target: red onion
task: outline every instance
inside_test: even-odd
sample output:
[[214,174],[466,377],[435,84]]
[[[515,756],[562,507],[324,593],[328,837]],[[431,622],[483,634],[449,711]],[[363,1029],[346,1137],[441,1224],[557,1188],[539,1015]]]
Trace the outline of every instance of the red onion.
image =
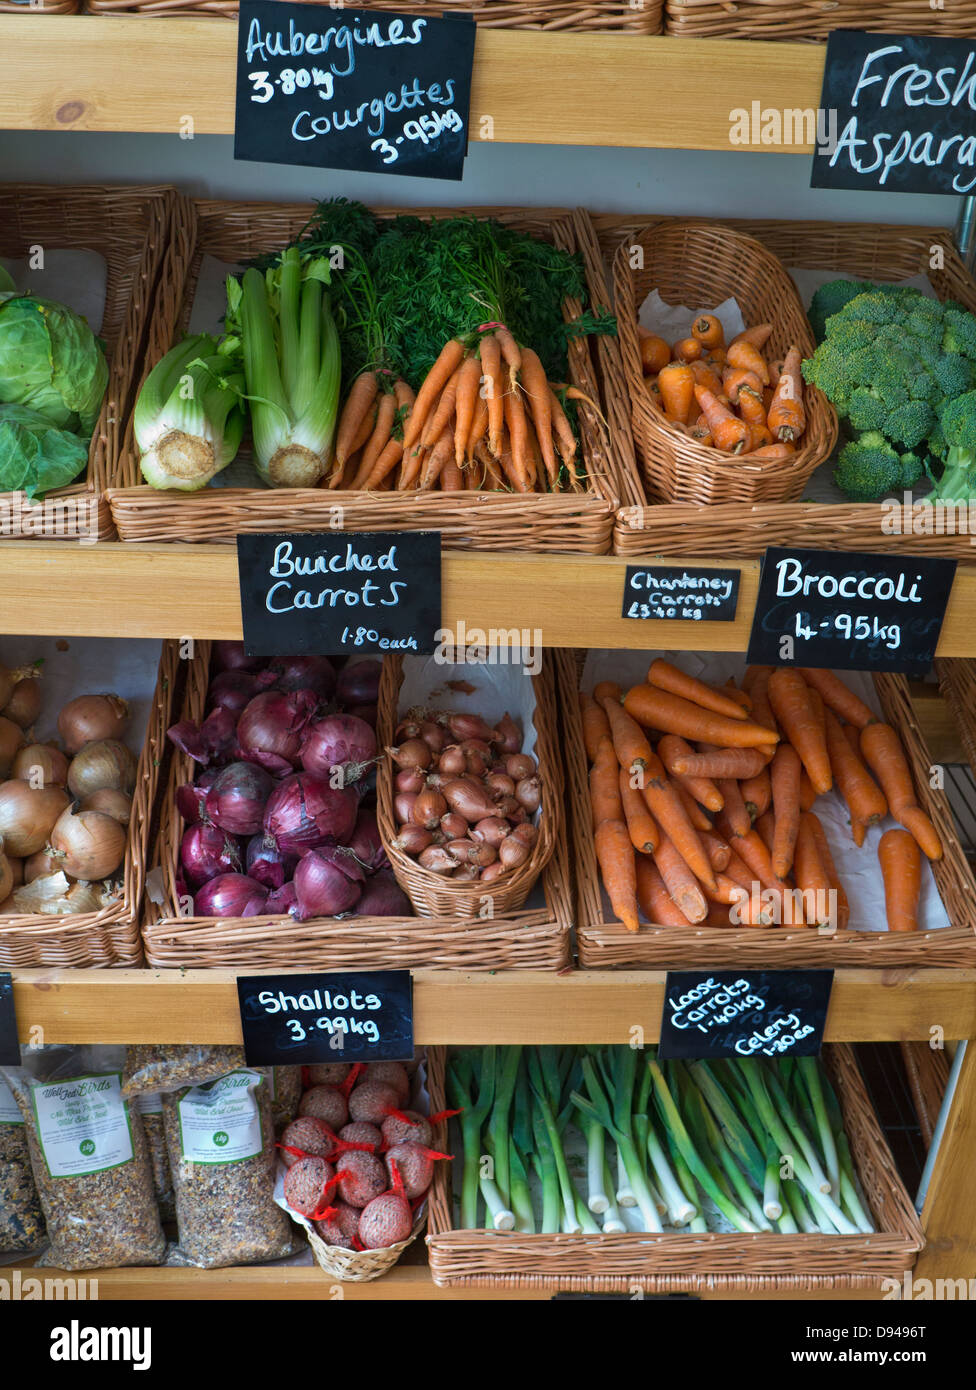
[[373,659],[364,659],[344,666],[339,673],[336,691],[337,698],[344,706],[350,706],[375,703],[378,698],[381,661]]
[[353,833],[358,807],[358,797],[352,788],[332,788],[327,780],[310,773],[302,772],[285,777],[275,788],[268,799],[263,822],[264,829],[283,853],[302,855],[307,851],[329,843],[345,844]]
[[362,866],[350,850],[337,846],[325,846],[310,851],[302,857],[296,869],[293,881],[297,897],[297,906],[292,915],[299,921],[313,917],[330,917],[351,910],[360,899],[366,875]]
[[237,754],[236,716],[230,711],[219,707],[213,710],[199,726],[188,720],[182,721],[167,729],[167,736],[173,744],[193,760],[205,764],[217,761],[226,761],[227,756]]
[[356,906],[357,913],[366,916],[390,916],[407,917],[412,916],[412,908],[409,900],[389,870],[383,870],[369,880]]
[[251,699],[241,715],[236,729],[243,756],[276,774],[289,772],[297,763],[304,729],[314,715],[317,704],[315,694],[305,689],[288,693],[267,691]]
[[205,804],[205,812],[208,819],[221,829],[231,834],[251,836],[261,829],[267,801],[272,792],[272,778],[265,770],[250,762],[235,762],[228,765],[218,773],[207,793]]
[[189,827],[183,835],[180,850],[180,859],[186,880],[192,888],[197,889],[216,876],[240,872],[242,867],[238,845],[232,838],[216,826],[200,822]]
[[268,914],[282,915],[290,913],[297,903],[297,895],[293,881],[288,881],[279,888],[269,893],[264,910]]
[[257,916],[264,912],[267,898],[267,890],[260,884],[240,873],[226,873],[209,880],[195,893],[194,910],[196,916],[223,918]]
[[366,868],[370,873],[389,868],[389,863],[380,836],[374,812],[363,807],[358,813],[353,833],[348,843],[348,847]]
[[326,776],[336,767],[342,768],[342,786],[358,781],[376,759],[377,747],[375,732],[368,724],[354,716],[343,714],[332,714],[312,724],[305,732],[300,753],[301,765],[310,772]]
[[256,670],[262,663],[262,657],[248,657],[245,652],[244,643],[240,641],[218,640],[213,643],[213,659],[217,670]]
[[291,877],[297,862],[295,857],[282,854],[275,845],[267,840],[263,833],[257,833],[248,841],[245,862],[246,874],[270,890],[280,889],[287,879]]
[[321,702],[331,699],[336,687],[336,673],[332,663],[326,656],[312,655],[297,655],[288,657],[278,657],[268,663],[268,669],[275,677],[276,688],[285,692],[311,690]]
[[239,716],[250,701],[271,684],[271,678],[265,673],[257,673],[244,670],[228,670],[220,673],[212,680],[207,693],[208,708],[222,707],[228,710],[235,716]]
[[378,715],[378,707],[376,703],[365,703],[352,706],[347,712],[352,715],[361,719],[375,729]]
[[206,795],[208,789],[218,774],[219,769],[211,768],[203,771],[195,783],[185,783],[176,790],[176,807],[186,825],[192,825],[204,819]]

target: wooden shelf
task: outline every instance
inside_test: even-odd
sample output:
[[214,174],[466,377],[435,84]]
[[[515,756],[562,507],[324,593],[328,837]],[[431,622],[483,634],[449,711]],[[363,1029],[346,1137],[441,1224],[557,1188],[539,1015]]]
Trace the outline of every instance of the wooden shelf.
[[[664,997],[664,971],[573,971],[562,974],[524,971],[489,973],[419,970],[414,972],[414,1026],[417,1045],[511,1043],[625,1043],[640,1026],[648,1043],[658,1041]],[[235,971],[223,970],[151,970],[13,969],[14,997],[21,1039],[25,1042],[41,1027],[45,1043],[239,1043],[241,1039]],[[839,969],[835,975],[825,1033],[827,1041],[875,1041],[928,1040],[935,1022],[949,1039],[976,1037],[976,970],[947,969],[903,970]]]
[[[470,139],[517,143],[739,150],[772,147],[729,145],[729,112],[737,107],[816,108],[819,104],[824,58],[823,45],[680,39],[620,34],[538,32],[481,28],[478,32],[471,100]],[[233,132],[237,25],[228,19],[151,16],[46,16],[0,15],[0,50],[5,54],[4,81],[0,89],[0,129],[160,132],[182,133],[190,116],[195,135]],[[779,146],[775,152],[806,153],[813,145]]]
[[[242,636],[236,549],[231,545],[207,545],[44,542],[7,540],[0,543],[0,633],[91,636],[238,639]],[[442,623],[452,629],[462,620],[467,629],[495,630],[502,644],[508,631],[529,629],[544,646],[746,651],[759,577],[759,560],[686,560],[679,563],[736,568],[741,574],[738,613],[735,622],[709,623],[632,620],[621,617],[626,560],[621,557],[444,551],[442,569]],[[976,651],[976,565],[958,568],[938,649],[940,657],[963,657]]]

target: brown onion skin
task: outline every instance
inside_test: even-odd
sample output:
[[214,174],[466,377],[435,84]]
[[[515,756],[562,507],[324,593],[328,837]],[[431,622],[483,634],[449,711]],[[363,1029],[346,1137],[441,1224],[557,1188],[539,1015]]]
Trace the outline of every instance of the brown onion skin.
[[515,754],[521,751],[523,739],[521,730],[518,725],[506,711],[501,720],[497,722],[496,730],[499,737],[497,744],[499,751],[505,754]]
[[470,825],[494,814],[494,804],[482,785],[465,780],[455,779],[445,784],[443,790],[444,796],[451,809],[462,815]]
[[481,873],[479,869],[473,864],[461,864],[451,875],[454,880],[459,881],[474,881],[480,879]]
[[9,865],[12,873],[13,887],[15,888],[24,884],[24,869],[25,861],[21,858],[10,856],[6,856]]
[[507,870],[518,867],[525,863],[530,854],[530,848],[521,840],[510,834],[502,843],[498,851],[499,860]]
[[425,868],[433,872],[444,875],[452,873],[457,866],[455,859],[444,848],[431,845],[420,854],[418,862]]
[[419,737],[426,742],[435,756],[441,753],[447,742],[447,736],[443,728],[431,721],[423,721],[419,726]]
[[23,731],[19,725],[4,715],[0,715],[0,779],[5,779],[11,776],[11,770],[23,742]]
[[488,773],[485,779],[485,785],[494,799],[499,800],[503,797],[515,795],[516,785],[506,773]]
[[430,748],[421,738],[407,740],[398,747],[389,747],[385,750],[392,757],[399,767],[415,769],[427,769],[431,764],[434,757]]
[[491,816],[476,823],[470,832],[473,837],[486,843],[496,850],[511,831],[508,821],[496,816]]
[[90,741],[72,760],[68,770],[68,788],[76,798],[82,798],[103,787],[130,793],[134,790],[137,766],[135,757],[127,747],[116,739]]
[[71,877],[94,881],[108,878],[119,868],[125,855],[126,835],[122,826],[111,817],[95,811],[75,812],[68,808],[59,818],[51,832],[50,842],[60,867]]
[[526,811],[531,812],[538,810],[541,802],[541,785],[538,777],[532,776],[518,783],[515,790],[516,799]]
[[465,753],[465,761],[467,773],[478,778],[482,779],[489,770],[491,763],[490,756],[483,753],[478,750],[470,750]]
[[58,715],[58,730],[67,752],[74,755],[88,742],[118,738],[125,728],[129,717],[128,705],[118,695],[107,693],[93,695],[82,695],[67,703]]
[[14,886],[14,875],[12,863],[0,849],[0,900],[5,899],[12,893]]
[[506,871],[505,867],[501,862],[497,860],[485,868],[481,872],[481,880],[484,882],[490,882],[502,876]]
[[444,796],[435,789],[427,788],[416,797],[411,814],[411,820],[428,830],[433,831],[439,827],[441,817],[447,812],[448,804]]
[[41,850],[22,861],[22,878],[25,883],[30,883],[39,877],[47,876],[60,871],[61,863],[44,850]]
[[507,775],[517,783],[535,774],[537,770],[535,759],[528,755],[520,753],[508,756],[505,760],[505,768]]
[[434,838],[431,832],[416,824],[409,822],[402,826],[399,834],[393,842],[393,847],[409,855],[416,857],[433,843]]
[[62,788],[52,786],[35,789],[25,782],[16,779],[0,785],[0,834],[4,841],[5,852],[23,859],[44,848],[55,823],[69,804],[69,798]]
[[127,793],[107,788],[104,788],[91,793],[82,800],[79,807],[80,810],[94,810],[110,816],[124,826],[128,826],[131,816],[132,798]]
[[451,745],[442,751],[437,762],[437,771],[442,775],[450,777],[463,775],[467,769],[465,755],[458,745]]
[[10,776],[27,782],[35,775],[32,769],[40,769],[40,782],[45,785],[66,786],[68,770],[68,760],[60,750],[50,745],[33,743],[19,750],[14,760]]
[[468,822],[456,812],[450,811],[441,816],[439,830],[450,840],[464,839],[468,833]]
[[40,714],[42,701],[40,681],[32,676],[21,680],[16,684],[10,697],[2,712],[4,716],[14,722],[22,729],[27,729],[35,723]]
[[413,810],[418,794],[412,793],[400,793],[394,798],[394,809],[397,820],[401,825],[412,821]]
[[538,838],[538,828],[530,822],[526,821],[516,826],[512,831],[512,835],[516,838],[522,841],[531,848],[536,842]]
[[396,774],[394,781],[395,791],[399,793],[406,793],[419,794],[424,788],[426,781],[424,773],[419,769],[403,769]]
[[523,809],[514,795],[510,796],[502,796],[494,806],[493,814],[497,815],[506,819],[512,819],[518,815]]
[[497,850],[486,842],[474,842],[470,840],[456,840],[446,844],[446,849],[461,863],[469,863],[481,868],[486,867],[497,859]]
[[473,714],[451,712],[442,717],[442,722],[446,725],[453,737],[459,740],[477,739],[489,742],[496,731],[480,716]]

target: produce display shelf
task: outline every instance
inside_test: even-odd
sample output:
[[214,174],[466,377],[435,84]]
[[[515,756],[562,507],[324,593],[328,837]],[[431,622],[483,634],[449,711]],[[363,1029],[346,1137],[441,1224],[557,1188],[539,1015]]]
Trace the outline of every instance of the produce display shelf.
[[[240,639],[242,635],[238,567],[235,547],[226,545],[138,544],[8,540],[0,543],[0,633],[34,632],[39,635]],[[738,570],[741,576],[737,616],[731,623],[624,619],[622,613],[627,559],[623,557],[444,550],[442,557],[442,626],[453,629],[459,624],[488,633],[492,644],[508,645],[513,630],[546,647],[575,647],[744,651],[748,644],[760,568],[759,560],[661,560],[661,567],[704,565]],[[938,647],[940,658],[973,655],[976,626],[976,566],[961,565],[957,572]],[[641,568],[655,568],[655,560],[640,561]]]
[[[629,1038],[634,1027],[642,1028],[647,1044],[659,1040],[666,974],[660,971],[473,972],[414,970],[414,1037],[417,1045],[618,1043]],[[236,979],[239,972],[224,969],[159,971],[155,970],[13,969],[14,997],[21,1040],[26,1043],[39,1027],[46,1043],[240,1043],[240,1020]],[[825,1029],[827,1042],[929,1040],[935,1023],[949,1039],[976,1037],[976,969],[883,970],[837,969]]]
[[[470,139],[512,143],[711,149],[724,150],[775,148],[776,152],[808,153],[813,145],[730,145],[730,110],[750,107],[817,108],[825,54],[821,45],[654,37],[638,35],[478,29],[471,97]],[[234,124],[237,24],[226,19],[153,16],[63,16],[53,25],[48,16],[0,15],[0,49],[5,55],[5,80],[0,95],[0,129],[183,132],[190,114],[193,134],[231,134]]]

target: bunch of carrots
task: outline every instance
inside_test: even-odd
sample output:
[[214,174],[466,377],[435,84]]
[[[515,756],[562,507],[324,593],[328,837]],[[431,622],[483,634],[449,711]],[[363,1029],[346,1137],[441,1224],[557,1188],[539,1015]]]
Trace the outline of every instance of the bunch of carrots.
[[729,454],[763,460],[789,459],[806,427],[800,351],[792,345],[781,365],[768,362],[763,352],[774,326],[768,322],[743,330],[726,347],[722,323],[714,314],[701,314],[694,320],[689,336],[672,344],[638,326],[644,381],[650,399],[669,424],[700,444]]
[[638,931],[640,912],[649,922],[677,926],[766,926],[797,920],[797,904],[807,925],[846,928],[850,910],[821,822],[812,809],[817,798],[836,788],[848,807],[853,842],[863,845],[866,828],[889,814],[904,828],[886,830],[878,845],[889,931],[917,931],[922,854],[937,861],[944,851],[937,831],[916,800],[909,768],[897,731],[875,715],[831,670],[750,666],[741,685],[712,686],[689,675],[665,660],[655,659],[643,683],[625,692],[609,680],[580,696],[595,846],[604,884],[615,913],[629,930]]
[[559,490],[561,468],[565,466],[570,487],[581,488],[575,465],[577,442],[557,389],[568,399],[584,399],[579,390],[550,384],[537,352],[519,344],[504,325],[489,324],[472,347],[457,337],[446,342],[415,396],[404,380],[385,381],[382,374],[366,370],[354,382],[338,422],[333,473],[324,485],[330,488],[433,491],[496,490],[523,493]]

